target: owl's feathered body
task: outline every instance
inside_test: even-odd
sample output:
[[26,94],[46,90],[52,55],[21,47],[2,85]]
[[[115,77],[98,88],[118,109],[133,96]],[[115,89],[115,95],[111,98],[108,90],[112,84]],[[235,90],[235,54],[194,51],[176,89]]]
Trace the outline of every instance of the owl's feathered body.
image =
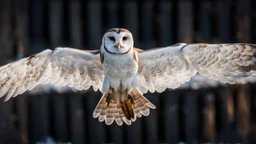
[[150,110],[156,107],[142,95],[148,92],[162,92],[169,88],[174,89],[189,81],[194,75],[203,76],[226,83],[233,84],[247,76],[251,76],[256,75],[256,46],[252,44],[241,43],[227,44],[206,44],[202,43],[190,44],[181,43],[161,48],[156,48],[144,51],[140,49],[134,48],[134,43],[132,35],[128,30],[120,28],[115,28],[107,31],[102,38],[102,44],[100,50],[93,50],[91,51],[60,47],[53,50],[48,49],[36,54],[5,65],[0,68],[0,98],[6,94],[6,101],[13,97],[23,93],[27,90],[31,90],[39,84],[45,84],[49,83],[58,86],[67,86],[75,88],[79,90],[85,90],[92,87],[94,91],[100,90],[103,94],[93,113],[93,117],[109,125],[115,121],[119,126],[125,123],[129,125],[136,120],[137,117],[146,116],[150,115]]
[[103,93],[107,91],[110,87],[114,89],[114,90],[118,90],[121,85],[123,89],[127,89],[131,90],[131,88],[138,87],[139,83],[137,76],[138,66],[138,62],[134,60],[134,55],[133,53],[129,53],[125,55],[115,55],[107,53],[103,51],[102,53],[104,54],[104,60],[103,64],[104,74],[105,78],[104,79],[102,91]]
[[[133,45],[126,45],[119,41],[116,43],[120,45],[119,51],[115,51],[116,48],[113,48],[112,53],[108,44],[106,46],[105,37],[103,37],[102,45],[100,50],[104,72],[104,79],[102,87],[103,96],[101,97],[106,97],[106,100],[102,99],[96,107],[94,113],[93,117],[102,117],[98,119],[105,119],[107,125],[112,124],[115,118],[111,117],[112,116],[106,117],[110,114],[114,115],[119,108],[123,111],[119,111],[122,113],[120,118],[127,124],[131,124],[131,120],[134,121],[136,120],[136,116],[140,116],[142,112],[146,117],[149,113],[149,108],[155,108],[155,106],[146,99],[143,95],[137,88],[139,85],[139,81],[137,76],[138,68],[138,59],[137,52],[133,50]],[[104,111],[101,107],[105,104],[106,108],[113,103],[117,105],[113,107],[113,111],[106,112],[108,114],[102,113],[107,116],[101,116],[101,112]],[[133,102],[138,99],[139,96],[141,100],[143,99],[144,101],[137,104],[137,109]],[[121,125],[120,121],[116,120],[117,124]],[[145,104],[149,103],[149,107]],[[116,47],[116,44],[113,46]],[[129,38],[132,39],[132,37]]]

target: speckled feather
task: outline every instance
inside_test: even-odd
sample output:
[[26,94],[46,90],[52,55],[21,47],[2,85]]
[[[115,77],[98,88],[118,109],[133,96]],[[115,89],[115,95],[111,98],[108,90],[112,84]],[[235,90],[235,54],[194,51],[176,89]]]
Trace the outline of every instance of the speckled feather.
[[202,75],[212,79],[219,80],[225,83],[235,84],[234,76],[239,75],[255,75],[256,66],[255,62],[256,62],[255,56],[256,50],[252,44],[216,44],[206,45],[202,49],[199,44],[192,44],[185,47],[183,51],[187,60],[191,67],[195,69]]
[[187,44],[179,44],[181,45],[177,45],[163,48],[144,51],[139,52],[138,56],[139,60],[139,64],[138,77],[140,81],[140,85],[139,89],[144,93],[148,92],[149,91],[152,93],[156,91],[160,93],[164,91],[167,88],[178,88],[182,84],[189,81],[192,76],[196,74],[196,70],[190,67],[184,58],[181,52],[182,47],[186,45]]
[[156,49],[144,51],[139,51],[138,58],[139,56],[139,70],[138,74],[140,81],[140,85],[139,89],[144,93],[157,91],[158,92],[163,92],[167,88],[178,88],[183,84],[187,82],[198,72],[198,73],[211,79],[218,80],[224,83],[234,84],[236,81],[236,76],[243,75],[255,75],[256,65],[255,53],[256,53],[255,45],[249,44],[242,44],[238,43],[232,44],[205,44],[201,43],[191,44],[180,43],[172,46]]
[[91,85],[95,91],[101,88],[103,77],[103,69],[100,60],[99,54],[95,54],[88,52],[72,49],[66,48],[58,48],[53,51],[49,49],[45,50],[40,53],[31,56],[8,64],[0,67],[0,97],[6,95],[5,101],[11,98],[23,93],[27,90],[32,90],[36,86],[40,84],[44,84],[48,83],[53,84],[57,86],[68,86],[73,87],[79,90],[88,89]]
[[109,106],[107,106],[107,100],[106,102],[107,96],[108,95],[103,95],[99,102],[98,103],[93,113],[93,117],[98,119],[101,122],[105,121],[106,125],[110,125],[115,121],[120,127],[124,123],[128,125],[131,125],[133,121],[134,122],[136,121],[137,117],[146,116],[148,116],[150,113],[150,109],[154,109],[156,108],[154,104],[153,104],[142,95],[137,89],[133,89],[131,92],[131,96],[132,96],[134,100],[134,104],[132,104],[132,107],[134,111],[135,115],[135,117],[130,120],[126,118],[121,108],[121,103],[112,99],[111,100],[109,104]]

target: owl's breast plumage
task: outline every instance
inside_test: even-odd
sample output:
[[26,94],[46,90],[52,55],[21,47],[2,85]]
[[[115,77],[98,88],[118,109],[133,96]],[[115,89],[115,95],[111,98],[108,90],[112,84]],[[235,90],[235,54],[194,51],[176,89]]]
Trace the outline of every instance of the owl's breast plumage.
[[132,55],[128,54],[124,55],[119,55],[105,54],[104,57],[104,61],[103,66],[105,75],[109,77],[110,78],[128,78],[130,77],[137,72],[138,66]]

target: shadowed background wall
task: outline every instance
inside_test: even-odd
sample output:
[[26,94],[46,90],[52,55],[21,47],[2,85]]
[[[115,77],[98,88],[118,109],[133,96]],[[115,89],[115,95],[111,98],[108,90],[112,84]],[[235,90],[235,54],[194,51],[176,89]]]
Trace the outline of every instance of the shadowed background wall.
[[[145,0],[122,1],[112,0],[107,2],[103,1],[55,0],[0,0],[0,65],[41,51],[47,48],[53,49],[57,46],[66,46],[84,49],[98,49],[101,43],[101,39],[105,31],[114,27],[121,27],[129,29],[133,33],[135,40],[135,46],[143,49],[166,46],[181,42],[192,43],[196,42],[215,43],[233,43],[237,42],[256,43],[256,10],[254,6],[256,2],[252,0],[221,0],[217,1],[209,0],[196,1],[188,0]],[[71,142],[75,144],[92,143],[123,143],[127,144],[144,143],[176,143],[182,141],[188,143],[211,142],[225,142],[232,143],[236,142],[251,143],[256,143],[256,111],[255,84],[247,84],[239,85],[212,87],[196,90],[186,89],[168,90],[161,94],[146,94],[147,98],[155,104],[158,109],[152,110],[150,116],[140,118],[130,126],[124,126],[120,127],[115,124],[107,126],[92,117],[92,113],[101,95],[100,92],[87,91],[58,93],[54,91],[48,92],[31,93],[27,92],[5,103],[0,98],[0,144],[25,143],[44,141],[49,136],[57,142]]]

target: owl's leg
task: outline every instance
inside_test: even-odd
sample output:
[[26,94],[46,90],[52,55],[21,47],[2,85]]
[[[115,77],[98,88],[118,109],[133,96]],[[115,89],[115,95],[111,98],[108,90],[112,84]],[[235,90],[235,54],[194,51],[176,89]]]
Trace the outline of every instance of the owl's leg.
[[130,91],[128,94],[128,99],[130,100],[131,104],[134,104],[134,100],[132,96],[130,95]]
[[130,99],[132,105],[133,103],[134,105],[134,100],[132,96],[130,95],[128,95],[128,99]]
[[102,90],[103,94],[107,93],[110,89],[110,82],[108,77],[106,76],[105,75],[102,87]]
[[127,96],[131,103],[134,104],[134,100],[130,93],[132,89],[131,89],[129,90],[128,91],[128,95]]
[[107,108],[108,107],[111,100],[111,94],[109,92],[106,100],[107,104]]
[[112,94],[112,89],[110,89],[106,92],[108,93],[105,93],[107,96],[106,100],[107,104],[108,107],[112,98],[111,92]]

